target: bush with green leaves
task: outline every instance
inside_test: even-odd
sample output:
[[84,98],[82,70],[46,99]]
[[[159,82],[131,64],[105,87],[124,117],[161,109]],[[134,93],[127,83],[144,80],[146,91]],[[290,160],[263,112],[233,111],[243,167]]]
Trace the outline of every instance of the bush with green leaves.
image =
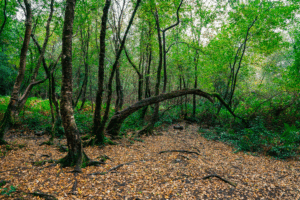
[[2,52],[0,50],[0,75],[1,73],[0,80],[0,95],[9,95],[11,91],[14,84],[14,81],[17,74],[17,70],[12,68],[8,62],[7,56]]
[[284,159],[292,157],[299,155],[300,151],[299,147],[300,141],[300,130],[295,126],[290,126],[287,124],[284,125],[284,130],[281,132],[276,132],[268,130],[264,125],[264,121],[262,118],[258,117],[250,123],[250,127],[246,128],[240,128],[236,130],[224,127],[220,128],[217,128],[213,131],[204,131],[200,129],[200,130],[205,138],[213,140],[218,140],[232,145],[239,151],[254,152],[266,154],[277,158]]

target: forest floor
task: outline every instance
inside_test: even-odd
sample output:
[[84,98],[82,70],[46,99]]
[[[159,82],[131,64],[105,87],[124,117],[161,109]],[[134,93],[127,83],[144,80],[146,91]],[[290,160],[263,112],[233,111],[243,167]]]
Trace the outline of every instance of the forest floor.
[[[90,158],[96,160],[105,155],[109,157],[105,164],[98,166],[90,166],[83,169],[83,173],[76,174],[72,173],[73,168],[62,168],[58,165],[42,161],[51,159],[57,160],[66,155],[58,150],[57,145],[59,141],[55,139],[56,145],[52,146],[38,146],[44,141],[48,141],[48,136],[37,137],[32,133],[11,133],[6,136],[11,146],[1,145],[1,153],[10,148],[5,155],[1,155],[0,166],[0,183],[4,180],[9,182],[5,185],[0,187],[3,194],[0,198],[7,199],[53,199],[52,197],[60,199],[200,199],[300,199],[300,162],[295,160],[284,161],[264,156],[255,156],[241,152],[235,153],[233,148],[223,143],[215,141],[210,141],[202,137],[198,126],[181,123],[185,130],[174,130],[172,125],[161,130],[157,131],[157,135],[141,138],[145,141],[135,141],[124,138],[117,141],[118,145],[108,145],[103,148],[95,147],[86,147],[85,151]],[[189,152],[160,152],[169,150],[184,150]],[[203,178],[209,175],[216,175],[230,182],[224,181],[217,177]],[[66,143],[66,139],[59,142]],[[37,193],[41,196],[33,196]]]

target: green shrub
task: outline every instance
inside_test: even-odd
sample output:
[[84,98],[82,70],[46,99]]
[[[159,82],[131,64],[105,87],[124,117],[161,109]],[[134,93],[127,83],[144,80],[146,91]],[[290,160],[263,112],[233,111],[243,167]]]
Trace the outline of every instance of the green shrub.
[[[201,134],[208,139],[222,141],[230,144],[234,146],[238,151],[242,151],[262,153],[282,159],[284,159],[298,155],[299,155],[299,150],[300,136],[299,129],[296,128],[296,126],[290,126],[287,124],[284,125],[284,130],[280,133],[268,130],[266,128],[264,125],[264,120],[259,117],[252,121],[249,128],[237,129],[238,131],[232,129],[220,128],[216,128],[215,131],[206,131]],[[199,131],[204,131],[200,129]]]

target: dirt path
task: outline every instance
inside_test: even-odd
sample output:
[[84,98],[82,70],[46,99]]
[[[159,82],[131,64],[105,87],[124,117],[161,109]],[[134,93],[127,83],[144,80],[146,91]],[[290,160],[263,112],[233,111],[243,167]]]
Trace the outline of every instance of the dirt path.
[[[186,127],[183,131],[175,130],[171,126],[168,131],[161,131],[161,135],[142,138],[144,142],[135,141],[133,143],[124,138],[117,146],[107,146],[101,149],[97,147],[89,147],[84,150],[93,159],[98,160],[101,155],[106,155],[112,160],[107,160],[105,165],[97,167],[93,166],[84,168],[82,173],[75,177],[70,167],[62,169],[58,166],[50,166],[51,163],[40,166],[33,166],[32,163],[37,161],[62,158],[65,154],[59,152],[56,147],[38,146],[42,141],[47,141],[46,137],[39,138],[24,136],[11,140],[13,149],[0,159],[0,180],[10,181],[5,187],[16,186],[17,191],[46,193],[54,196],[58,199],[294,199],[300,199],[300,163],[296,161],[281,161],[266,157],[257,157],[240,152],[235,154],[233,149],[227,145],[214,141],[209,141],[199,135],[197,126],[181,124]],[[215,174],[237,185],[235,187],[215,177],[204,180],[202,178],[210,174]],[[37,198],[20,192],[14,193],[14,198],[32,199]],[[170,152],[158,153],[167,150],[183,150],[195,152],[191,154],[182,152]],[[100,172],[106,172],[120,164],[125,164],[103,175]],[[26,147],[21,149],[16,146],[27,143]],[[12,197],[6,197],[2,195],[0,198],[12,199]],[[1,151],[6,147],[1,145]]]

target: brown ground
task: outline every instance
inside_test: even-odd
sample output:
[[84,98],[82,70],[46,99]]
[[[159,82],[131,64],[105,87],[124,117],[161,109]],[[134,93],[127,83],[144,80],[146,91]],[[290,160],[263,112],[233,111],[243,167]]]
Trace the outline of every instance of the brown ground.
[[[76,176],[71,172],[72,168],[61,168],[50,163],[40,166],[33,166],[33,162],[49,159],[57,160],[66,155],[58,151],[56,146],[38,146],[43,141],[47,141],[47,136],[37,137],[32,134],[16,138],[11,138],[10,142],[13,149],[7,152],[5,157],[1,157],[0,164],[0,180],[11,181],[3,187],[17,186],[17,192],[12,193],[14,197],[0,196],[0,198],[13,199],[43,199],[20,192],[32,193],[36,192],[48,194],[54,196],[58,199],[281,199],[300,200],[300,161],[281,161],[266,157],[257,157],[240,152],[235,154],[231,146],[215,141],[208,141],[199,134],[197,125],[183,125],[187,128],[182,131],[169,127],[169,131],[160,131],[158,136],[143,137],[144,142],[135,141],[133,145],[126,139],[120,140],[116,146],[107,146],[101,149],[97,147],[89,147],[84,150],[91,159],[99,160],[100,155],[106,155],[112,160],[106,160],[107,164],[98,167],[92,166],[84,168],[82,173]],[[235,187],[217,178],[202,180],[203,176],[216,174],[238,185]],[[130,163],[108,173],[104,175],[88,175],[97,172],[105,172],[118,165],[125,163]],[[158,153],[165,150],[184,150],[196,152],[200,155],[174,152]],[[71,193],[76,178],[77,182],[74,195]],[[19,148],[19,144],[26,144],[26,148]],[[4,150],[7,146],[1,146],[2,155]]]

